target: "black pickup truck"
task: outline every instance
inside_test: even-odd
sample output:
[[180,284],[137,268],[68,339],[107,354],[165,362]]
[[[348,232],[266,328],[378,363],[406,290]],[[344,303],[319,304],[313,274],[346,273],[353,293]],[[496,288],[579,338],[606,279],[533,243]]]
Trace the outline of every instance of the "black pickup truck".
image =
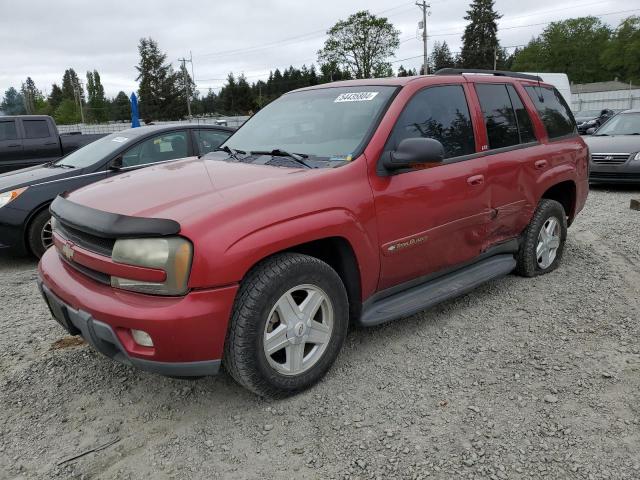
[[0,116],[0,172],[4,172],[54,161],[71,152],[106,135],[107,134],[86,134],[74,133],[60,135],[55,122],[50,116],[40,115],[23,115],[19,116]]

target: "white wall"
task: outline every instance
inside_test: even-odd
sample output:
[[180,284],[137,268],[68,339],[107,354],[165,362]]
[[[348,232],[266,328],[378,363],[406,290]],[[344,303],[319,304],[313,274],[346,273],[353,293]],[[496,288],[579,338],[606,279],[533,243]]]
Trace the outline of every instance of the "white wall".
[[571,101],[572,110],[575,112],[583,110],[600,110],[606,108],[621,110],[635,108],[640,108],[640,89],[634,89],[630,90],[622,90],[587,93],[573,93]]

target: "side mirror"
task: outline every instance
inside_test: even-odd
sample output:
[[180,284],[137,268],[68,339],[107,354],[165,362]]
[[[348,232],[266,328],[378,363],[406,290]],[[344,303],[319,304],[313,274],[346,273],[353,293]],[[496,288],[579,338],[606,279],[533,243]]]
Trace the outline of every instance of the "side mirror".
[[596,129],[597,128],[592,127],[588,129],[587,128],[586,134],[589,135],[593,135],[595,133]]
[[111,170],[119,170],[123,168],[123,160],[122,156],[118,156],[111,161],[108,168]]
[[401,141],[396,149],[385,156],[383,163],[384,167],[388,170],[394,170],[418,167],[422,165],[426,166],[429,164],[438,164],[444,161],[444,148],[440,141],[430,138],[415,137],[417,138],[408,138]]

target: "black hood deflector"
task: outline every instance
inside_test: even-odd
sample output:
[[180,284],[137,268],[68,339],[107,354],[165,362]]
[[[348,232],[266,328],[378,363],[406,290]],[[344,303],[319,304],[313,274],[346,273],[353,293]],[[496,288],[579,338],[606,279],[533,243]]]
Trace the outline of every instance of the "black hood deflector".
[[173,220],[158,218],[135,217],[107,212],[95,209],[78,204],[57,195],[50,207],[51,214],[62,223],[82,232],[99,237],[116,239],[121,238],[134,238],[168,236],[179,234],[181,228],[179,223]]

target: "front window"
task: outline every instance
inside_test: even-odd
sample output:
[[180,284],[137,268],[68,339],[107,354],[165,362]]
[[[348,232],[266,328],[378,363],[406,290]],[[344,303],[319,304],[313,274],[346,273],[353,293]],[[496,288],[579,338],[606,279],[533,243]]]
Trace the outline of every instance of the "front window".
[[142,142],[133,147],[123,154],[123,159],[122,163],[123,167],[130,167],[171,160],[188,157],[188,151],[187,136],[185,131],[178,131],[176,132],[171,132],[156,136]]
[[275,150],[311,157],[315,160],[336,161],[349,161],[359,154],[394,92],[396,87],[364,85],[351,87],[332,87],[295,92],[284,95],[260,111],[245,124],[223,146],[245,152],[267,152]]
[[640,135],[640,113],[622,113],[614,117],[597,130],[595,134],[596,136],[615,135]]

